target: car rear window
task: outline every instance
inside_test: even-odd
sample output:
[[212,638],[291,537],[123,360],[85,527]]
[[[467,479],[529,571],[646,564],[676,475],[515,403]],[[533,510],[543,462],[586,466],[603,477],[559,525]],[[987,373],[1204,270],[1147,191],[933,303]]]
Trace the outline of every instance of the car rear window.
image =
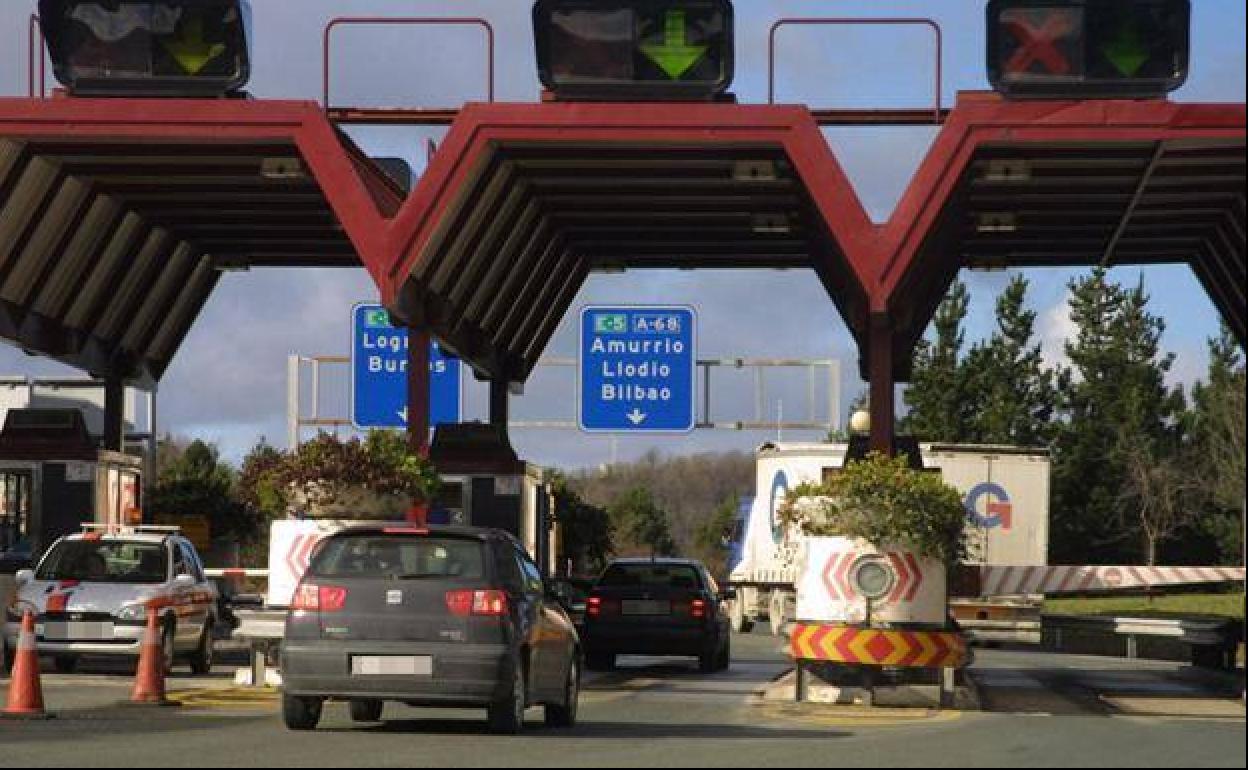
[[602,587],[621,587],[640,586],[644,587],[697,590],[701,588],[697,569],[690,565],[640,564],[615,564],[608,567],[599,582]]
[[480,579],[485,577],[485,544],[476,539],[439,536],[361,534],[331,537],[318,551],[309,568],[309,574],[319,577],[410,578]]
[[166,583],[168,562],[166,548],[159,543],[89,540],[63,540],[53,547],[41,562],[36,573],[36,579],[46,581],[71,580],[94,582],[143,584]]

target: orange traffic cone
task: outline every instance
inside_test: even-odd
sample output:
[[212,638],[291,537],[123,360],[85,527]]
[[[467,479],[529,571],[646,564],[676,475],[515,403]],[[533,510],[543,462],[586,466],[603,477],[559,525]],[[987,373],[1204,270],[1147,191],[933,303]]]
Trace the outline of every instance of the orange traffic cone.
[[23,616],[22,624],[11,674],[8,703],[0,714],[9,718],[40,719],[49,717],[44,708],[39,670],[39,660],[36,643],[34,614],[28,610]]
[[147,624],[141,645],[135,683],[130,703],[149,705],[174,705],[166,698],[165,681],[165,670],[163,648],[157,613],[154,609],[148,609]]

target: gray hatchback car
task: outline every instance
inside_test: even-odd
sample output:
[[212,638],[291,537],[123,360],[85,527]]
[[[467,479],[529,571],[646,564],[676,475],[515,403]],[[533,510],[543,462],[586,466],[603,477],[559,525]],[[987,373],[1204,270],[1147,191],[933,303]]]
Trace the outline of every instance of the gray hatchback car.
[[327,538],[318,547],[296,592],[287,621],[282,654],[284,723],[292,730],[315,729],[325,700],[346,700],[354,721],[379,721],[386,700],[422,707],[485,707],[492,732],[519,733],[528,706],[543,705],[548,726],[571,726],[575,723],[581,676],[581,647],[575,628],[531,560],[512,536],[501,531],[473,528],[354,527]]

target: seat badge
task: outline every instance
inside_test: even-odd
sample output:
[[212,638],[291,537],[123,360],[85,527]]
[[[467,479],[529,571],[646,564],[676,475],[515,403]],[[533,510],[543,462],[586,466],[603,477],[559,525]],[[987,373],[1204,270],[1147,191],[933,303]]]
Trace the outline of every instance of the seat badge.
[[386,603],[389,605],[401,605],[403,600],[403,594],[401,590],[388,590],[386,594]]

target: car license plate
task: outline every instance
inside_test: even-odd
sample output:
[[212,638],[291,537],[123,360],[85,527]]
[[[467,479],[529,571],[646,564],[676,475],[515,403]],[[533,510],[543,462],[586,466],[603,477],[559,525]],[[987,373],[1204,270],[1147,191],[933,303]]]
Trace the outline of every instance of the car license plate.
[[114,636],[114,628],[112,623],[104,622],[53,622],[44,624],[44,638],[50,640],[73,641],[89,641],[112,640]]
[[351,675],[356,676],[432,676],[432,656],[351,656]]
[[624,600],[621,609],[623,615],[669,615],[671,611],[671,606],[670,601],[646,600]]

